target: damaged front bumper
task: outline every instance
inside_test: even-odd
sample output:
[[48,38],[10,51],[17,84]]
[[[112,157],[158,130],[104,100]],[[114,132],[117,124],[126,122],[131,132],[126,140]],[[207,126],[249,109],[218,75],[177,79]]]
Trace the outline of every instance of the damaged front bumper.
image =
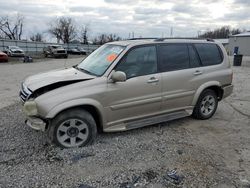
[[44,132],[46,129],[46,127],[47,123],[43,120],[39,118],[35,117],[29,117],[25,120],[25,124],[32,128],[33,129],[37,130],[42,131]]

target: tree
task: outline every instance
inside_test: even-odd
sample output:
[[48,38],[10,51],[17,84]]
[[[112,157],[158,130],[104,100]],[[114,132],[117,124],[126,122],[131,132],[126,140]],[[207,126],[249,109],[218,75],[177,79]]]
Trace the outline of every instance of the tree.
[[230,26],[223,26],[223,27],[216,29],[212,31],[207,31],[201,35],[197,36],[200,38],[214,38],[212,39],[221,38],[229,38],[230,35],[238,34],[242,32],[241,31],[240,29],[231,29]]
[[101,45],[106,43],[109,42],[121,40],[121,37],[120,37],[115,34],[100,34],[100,35],[94,38],[93,43],[94,44]]
[[80,31],[80,36],[79,37],[80,41],[84,44],[88,44],[88,39],[89,27],[90,29],[89,24],[87,24],[83,26]]
[[3,38],[6,38],[14,40],[21,40],[22,35],[23,33],[24,17],[22,15],[18,14],[17,14],[15,18],[7,16],[0,17],[0,29]]
[[31,42],[32,41],[42,42],[43,40],[43,35],[40,33],[35,33],[37,34],[33,34],[30,38]]
[[61,40],[64,43],[68,43],[72,40],[76,38],[76,27],[72,18],[68,17],[61,17],[54,20],[52,20],[51,24],[50,22],[50,26],[49,33],[53,36],[57,38],[57,39],[58,44]]

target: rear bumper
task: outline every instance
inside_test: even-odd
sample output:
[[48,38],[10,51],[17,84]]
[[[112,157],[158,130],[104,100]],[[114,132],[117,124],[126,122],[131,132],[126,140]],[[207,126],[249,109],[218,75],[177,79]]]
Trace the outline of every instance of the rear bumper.
[[233,85],[231,84],[232,85],[225,86],[221,89],[223,89],[223,99],[231,95],[233,91]]
[[46,129],[46,122],[39,118],[33,117],[28,117],[26,121],[25,119],[25,124],[32,128],[33,129],[41,131],[45,131]]

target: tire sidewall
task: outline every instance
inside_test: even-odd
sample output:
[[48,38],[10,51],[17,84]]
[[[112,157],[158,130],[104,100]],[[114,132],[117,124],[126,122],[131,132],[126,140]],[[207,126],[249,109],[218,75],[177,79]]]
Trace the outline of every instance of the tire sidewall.
[[[196,107],[198,108],[199,119],[208,119],[212,117],[216,111],[217,109],[218,103],[218,99],[215,92],[212,90],[208,89],[208,90],[203,91],[200,97],[199,98],[198,102]],[[201,103],[203,99],[207,96],[209,95],[213,96],[215,101],[215,105],[213,110],[212,113],[211,113],[208,115],[204,115],[201,111],[201,104],[203,103]]]
[[[76,112],[73,109],[72,111],[68,111],[60,114],[55,118],[52,120],[49,133],[49,136],[52,141],[59,146],[63,148],[73,148],[86,146],[92,143],[94,140],[96,136],[97,132],[96,124],[93,118],[87,111],[81,110],[82,111],[75,114],[74,112]],[[59,127],[61,124],[70,119],[78,119],[82,121],[87,125],[89,134],[88,135],[87,139],[81,145],[74,147],[68,147],[63,145],[58,141],[57,136],[57,131]],[[78,114],[81,113],[82,115]]]

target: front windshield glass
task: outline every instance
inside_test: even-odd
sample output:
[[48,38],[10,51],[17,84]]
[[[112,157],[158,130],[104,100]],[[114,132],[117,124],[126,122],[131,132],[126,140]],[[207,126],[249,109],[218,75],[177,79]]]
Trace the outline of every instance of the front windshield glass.
[[115,45],[111,44],[107,44],[102,46],[96,50],[80,63],[77,67],[77,68],[97,76],[101,76],[114,61],[125,48],[125,46]]
[[19,49],[19,47],[15,46],[10,46],[11,49]]

